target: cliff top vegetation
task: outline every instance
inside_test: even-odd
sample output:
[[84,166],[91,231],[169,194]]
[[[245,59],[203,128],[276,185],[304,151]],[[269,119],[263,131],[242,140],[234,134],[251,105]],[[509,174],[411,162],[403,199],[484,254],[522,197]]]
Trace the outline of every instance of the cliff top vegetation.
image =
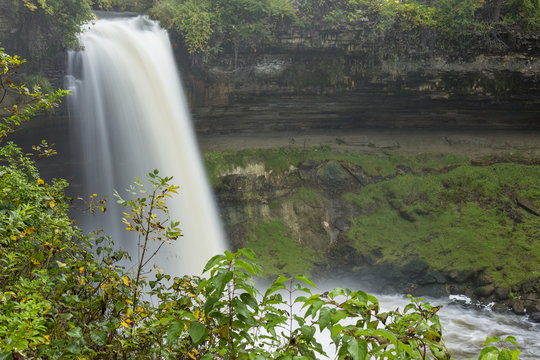
[[464,49],[473,44],[492,50],[500,50],[506,47],[505,33],[512,32],[534,33],[540,29],[540,4],[534,0],[446,0],[434,1],[404,0],[400,1],[378,0],[307,0],[303,1],[281,0],[233,0],[229,1],[213,0],[156,0],[148,11],[168,29],[177,33],[182,37],[190,53],[215,54],[231,46],[237,52],[239,46],[255,49],[278,39],[286,32],[297,31],[308,33],[315,31],[329,33],[346,30],[362,31],[365,40],[380,47],[388,47],[394,51],[412,48],[429,48],[433,50]]
[[237,57],[240,50],[250,51],[275,43],[283,35],[292,31],[307,34],[317,31],[326,34],[347,30],[360,31],[365,42],[377,47],[387,48],[386,53],[398,53],[412,49],[428,51],[464,50],[474,45],[492,51],[502,51],[508,47],[509,37],[525,37],[537,34],[540,28],[540,3],[535,0],[330,0],[145,0],[51,0],[45,1],[15,0],[10,8],[19,33],[26,48],[24,52],[33,57],[44,56],[49,49],[65,46],[76,46],[76,37],[82,25],[94,18],[93,11],[97,9],[112,10],[130,10],[148,14],[160,21],[163,26],[180,37],[189,53],[203,55],[206,59],[232,49]]

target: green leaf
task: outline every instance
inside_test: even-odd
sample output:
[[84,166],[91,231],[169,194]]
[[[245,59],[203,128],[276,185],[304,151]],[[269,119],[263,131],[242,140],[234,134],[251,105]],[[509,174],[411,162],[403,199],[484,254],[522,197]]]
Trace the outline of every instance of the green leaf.
[[312,294],[310,289],[306,287],[303,287],[300,283],[296,283],[294,286],[294,291],[302,291],[310,295]]
[[320,310],[319,317],[319,327],[321,331],[325,328],[330,324],[331,317],[331,313],[329,309],[327,308],[323,308]]
[[316,285],[309,279],[303,275],[302,274],[298,274],[295,279],[299,281],[301,281],[308,285],[313,287],[316,288]]
[[222,293],[225,286],[233,277],[233,273],[230,271],[224,270],[220,270],[217,275],[213,278],[213,282],[217,292],[220,294]]
[[248,248],[241,248],[243,249],[239,249],[238,252],[239,253],[245,256],[251,260],[254,261],[258,260],[257,259],[257,257],[254,251]]
[[240,296],[240,298],[244,304],[245,304],[255,310],[257,309],[257,305],[258,305],[257,301],[255,300],[251,294],[247,293],[242,293]]
[[178,320],[171,323],[167,330],[167,343],[172,345],[179,336],[181,332],[184,327],[184,322]]
[[244,270],[248,273],[253,275],[257,275],[258,273],[257,269],[249,262],[242,259],[237,259],[235,263],[235,265],[236,267]]
[[331,321],[333,325],[343,319],[347,318],[347,312],[346,312],[342,310],[337,310],[331,317]]
[[66,332],[67,335],[71,337],[80,338],[82,337],[82,331],[80,327],[75,327],[70,330]]
[[479,355],[478,360],[497,360],[497,359],[499,352],[498,348],[497,348],[493,346],[488,346],[483,348]]
[[378,320],[374,320],[374,321],[369,322],[367,326],[368,329],[376,329],[378,326],[379,322]]
[[311,315],[313,319],[319,310],[324,304],[324,301],[323,301],[319,299],[315,299],[312,301],[312,305],[310,306],[306,312],[306,316],[307,316]]
[[205,355],[201,357],[201,360],[207,360],[214,359],[215,355],[211,353],[206,353]]
[[310,342],[313,338],[316,331],[315,327],[311,326],[302,326],[301,329],[302,334],[304,335],[304,339],[308,342]]
[[394,347],[399,348],[398,343],[398,341],[395,334],[392,332],[386,329],[359,329],[355,332],[355,336],[367,335],[370,336],[378,336],[383,337],[390,341],[394,346]]
[[509,342],[516,346],[518,346],[518,344],[516,338],[513,336],[507,336],[504,341],[507,342]]
[[343,325],[339,324],[335,324],[332,328],[332,332],[331,336],[334,342],[336,341],[336,337],[345,329]]
[[264,297],[268,297],[269,296],[273,293],[279,290],[286,289],[286,287],[283,283],[283,281],[278,281],[278,279],[276,279],[272,285],[266,290]]
[[367,294],[367,296],[368,300],[374,304],[378,304],[378,299],[375,297],[371,295]]
[[191,322],[189,326],[188,331],[191,338],[195,346],[199,344],[205,337],[206,333],[206,329],[204,325],[198,322]]
[[347,350],[354,360],[363,360],[366,358],[367,354],[367,344],[365,340],[361,339],[360,340],[353,338],[348,344]]
[[249,308],[248,310],[247,305],[240,301],[233,301],[234,307],[234,312],[239,315],[243,316],[247,319],[250,315]]
[[497,360],[512,360],[512,354],[510,350],[506,348],[502,348],[500,352],[498,357]]
[[214,309],[214,305],[217,303],[220,298],[220,295],[213,295],[215,296],[210,296],[207,300],[204,305],[204,310],[206,314],[210,314],[213,310]]
[[207,263],[203,271],[204,272],[206,272],[212,268],[218,263],[224,259],[226,258],[222,255],[218,255],[220,254],[213,256]]
[[336,287],[328,294],[330,298],[334,298],[338,296],[343,295],[345,294],[345,290],[341,288],[338,288]]
[[491,343],[497,343],[501,341],[501,338],[499,337],[487,337],[483,344],[482,345],[484,346]]
[[6,352],[0,353],[0,360],[13,360],[12,352],[10,351],[8,352]]
[[231,261],[235,259],[236,255],[233,253],[227,250],[224,253],[227,260]]
[[106,333],[102,331],[92,331],[90,335],[92,341],[96,344],[102,346],[106,344],[107,340],[107,333]]

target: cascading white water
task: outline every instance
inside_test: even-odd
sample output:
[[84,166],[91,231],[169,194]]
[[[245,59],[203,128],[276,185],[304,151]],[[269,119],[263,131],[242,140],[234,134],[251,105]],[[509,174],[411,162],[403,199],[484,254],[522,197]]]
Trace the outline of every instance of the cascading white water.
[[111,206],[115,200],[111,195],[114,188],[122,195],[136,177],[142,180],[148,172],[157,168],[162,176],[173,176],[173,183],[180,186],[179,195],[169,202],[172,220],[179,220],[183,235],[174,245],[162,250],[155,264],[172,275],[200,274],[206,260],[227,248],[214,201],[207,182],[168,36],[158,23],[143,16],[95,20],[80,36],[81,51],[69,53],[67,84],[72,93],[70,100],[70,117],[78,144],[76,150],[81,157],[83,192],[87,195],[95,193],[108,196],[110,209],[105,216],[97,219],[88,228],[99,225],[122,248],[136,255],[136,243],[121,222],[121,209]]

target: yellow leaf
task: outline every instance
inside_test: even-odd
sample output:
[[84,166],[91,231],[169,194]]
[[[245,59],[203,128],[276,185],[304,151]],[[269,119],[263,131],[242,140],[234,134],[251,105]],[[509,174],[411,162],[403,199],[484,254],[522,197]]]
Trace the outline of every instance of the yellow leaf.
[[25,3],[24,5],[29,9],[32,11],[35,11],[37,8],[37,6],[33,4],[29,3]]
[[81,273],[81,275],[84,271],[84,266],[81,266],[79,269],[79,273]]
[[129,324],[124,321],[122,321],[121,324],[123,327],[129,328],[131,326]]
[[125,286],[130,286],[130,284],[129,277],[127,276],[123,276],[123,278],[122,279]]
[[11,235],[10,238],[13,242],[14,241],[18,239],[19,238],[15,235]]
[[62,267],[66,267],[66,264],[59,261],[56,261],[58,265],[58,266]]
[[41,178],[37,178],[39,179],[37,181],[38,185],[42,186],[45,185],[45,181]]

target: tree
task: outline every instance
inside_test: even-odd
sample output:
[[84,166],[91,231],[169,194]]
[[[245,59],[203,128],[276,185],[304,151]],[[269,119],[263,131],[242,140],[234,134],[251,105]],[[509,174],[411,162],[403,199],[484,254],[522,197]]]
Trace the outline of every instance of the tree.
[[23,0],[17,0],[13,2],[12,13],[16,20],[19,29],[18,33],[26,55],[31,56],[33,61],[37,61],[54,50],[63,49],[66,45],[74,48],[77,44],[77,34],[80,33],[82,24],[86,23],[94,18],[92,10],[93,0],[78,0],[74,1],[66,0],[49,0],[45,1]]
[[65,90],[60,90],[47,94],[43,93],[37,85],[31,91],[26,85],[22,84],[17,85],[16,81],[20,67],[25,61],[16,55],[13,57],[5,53],[3,48],[0,48],[0,143],[23,122],[28,121],[31,116],[42,110],[50,110],[56,106],[61,97],[67,94]]
[[230,44],[234,51],[236,60],[241,46],[248,48],[255,48],[274,36],[281,24],[293,21],[295,17],[295,10],[289,0],[204,0],[200,1],[190,0],[159,0],[150,11],[150,14],[158,19],[168,29],[178,32],[183,38],[190,53],[206,53],[217,50],[225,44]]

